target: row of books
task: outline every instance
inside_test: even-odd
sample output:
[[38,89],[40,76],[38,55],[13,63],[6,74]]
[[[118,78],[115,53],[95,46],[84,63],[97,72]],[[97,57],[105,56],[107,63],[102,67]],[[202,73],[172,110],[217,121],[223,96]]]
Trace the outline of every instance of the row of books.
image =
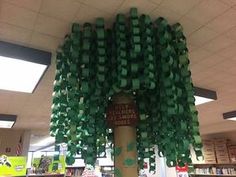
[[221,174],[236,174],[236,168],[230,167],[210,167],[206,168],[195,168],[195,173],[198,174],[218,174],[216,175]]

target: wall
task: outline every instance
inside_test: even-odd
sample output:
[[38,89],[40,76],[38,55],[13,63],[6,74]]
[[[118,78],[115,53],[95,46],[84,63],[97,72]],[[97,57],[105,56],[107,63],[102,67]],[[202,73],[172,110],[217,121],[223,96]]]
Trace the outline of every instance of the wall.
[[28,151],[28,149],[27,149],[29,144],[28,144],[29,142],[27,138],[29,138],[30,135],[27,135],[27,132],[22,130],[4,129],[0,129],[0,154],[4,154],[10,156],[15,156],[16,154],[16,150],[18,143],[19,145],[20,138],[22,135],[22,155],[26,155]]
[[210,134],[202,136],[203,139],[207,139],[218,138],[224,138],[228,139],[233,143],[231,144],[235,144],[236,146],[236,138],[235,134],[236,136],[236,131],[230,131],[226,132],[218,133]]

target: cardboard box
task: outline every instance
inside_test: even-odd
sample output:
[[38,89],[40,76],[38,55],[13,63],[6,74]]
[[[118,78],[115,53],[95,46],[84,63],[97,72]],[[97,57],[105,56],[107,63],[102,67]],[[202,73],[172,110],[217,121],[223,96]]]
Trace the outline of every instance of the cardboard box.
[[228,150],[227,149],[224,149],[220,150],[216,150],[215,152],[217,156],[218,154],[220,155],[224,154],[222,155],[227,155],[228,157]]
[[219,144],[217,145],[216,143],[215,148],[216,149],[227,149],[227,145],[225,144]]
[[203,139],[202,142],[204,144],[214,144],[214,140],[212,139]]
[[225,144],[226,146],[227,142],[227,139],[223,138],[216,138],[218,139],[214,139],[214,144],[216,145],[220,145]]
[[226,164],[230,163],[230,162],[229,158],[217,158],[217,163],[221,164],[225,164],[228,163]]
[[214,149],[214,141],[212,140],[204,140],[202,141],[203,147],[213,147]]
[[211,157],[209,156],[215,157],[215,152],[203,152],[204,157]]
[[216,150],[213,148],[208,148],[204,147],[203,146],[202,151],[209,152],[214,152]]
[[229,156],[231,163],[236,163],[236,146],[229,146],[228,148]]
[[216,164],[216,159],[204,159],[205,163],[208,164]]

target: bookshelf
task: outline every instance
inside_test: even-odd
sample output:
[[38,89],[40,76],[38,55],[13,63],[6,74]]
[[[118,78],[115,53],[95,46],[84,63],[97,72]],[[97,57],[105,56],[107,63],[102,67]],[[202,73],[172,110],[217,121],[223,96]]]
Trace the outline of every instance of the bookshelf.
[[194,171],[195,172],[190,173],[190,176],[193,177],[210,176],[220,176],[224,177],[227,176],[236,177],[236,164],[231,163],[219,164],[214,163],[212,164],[192,164]]

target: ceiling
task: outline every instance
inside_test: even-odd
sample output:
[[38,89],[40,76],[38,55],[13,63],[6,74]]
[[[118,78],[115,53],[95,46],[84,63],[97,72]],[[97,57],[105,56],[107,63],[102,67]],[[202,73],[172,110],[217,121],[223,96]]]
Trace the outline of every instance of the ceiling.
[[[222,113],[236,109],[236,19],[236,0],[98,0],[0,0],[0,40],[17,43],[36,48],[54,52],[63,41],[63,37],[69,32],[72,22],[77,22],[81,24],[86,21],[90,22],[94,22],[95,18],[103,16],[109,25],[112,21],[118,12],[128,13],[130,7],[137,7],[140,13],[145,13],[149,14],[154,18],[161,16],[165,17],[170,23],[180,22],[184,26],[184,31],[187,37],[190,56],[192,74],[194,85],[205,88],[217,91],[219,100],[198,106],[201,132],[204,134],[231,131],[236,128],[236,122],[223,121]],[[55,65],[54,61],[33,94],[20,93],[4,91],[0,91],[0,113],[18,114],[18,119],[14,129],[30,129],[39,132],[47,132],[49,125],[52,88],[54,77]]]

